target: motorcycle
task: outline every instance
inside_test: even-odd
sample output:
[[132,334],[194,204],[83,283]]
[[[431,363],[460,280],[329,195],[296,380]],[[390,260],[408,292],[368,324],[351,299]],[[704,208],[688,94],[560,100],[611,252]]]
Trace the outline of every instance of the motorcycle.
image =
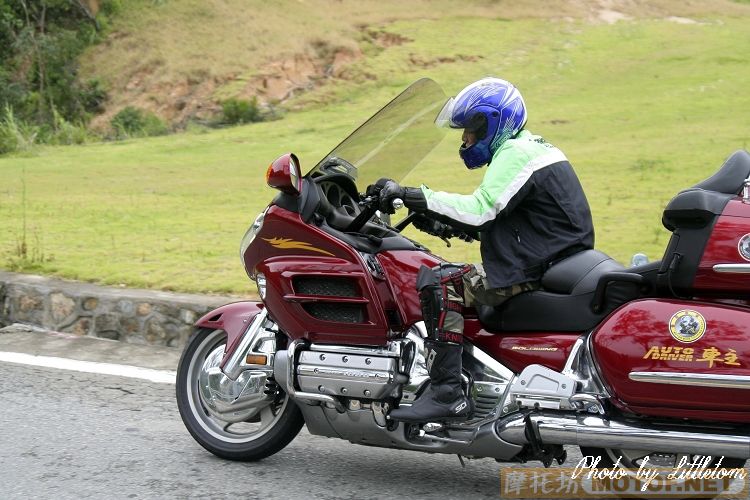
[[356,444],[519,462],[564,463],[566,446],[579,446],[584,455],[599,457],[601,463],[637,469],[643,463],[674,467],[687,457],[724,457],[722,467],[743,467],[750,454],[750,262],[750,153],[736,151],[712,177],[676,195],[663,212],[663,224],[673,233],[662,260],[627,268],[596,249],[580,252],[553,264],[543,276],[541,290],[516,295],[497,309],[482,306],[464,311],[463,385],[474,409],[466,422],[406,424],[389,419],[390,410],[413,403],[428,381],[424,352],[425,329],[415,283],[419,267],[445,265],[445,261],[400,233],[410,224],[429,227],[415,212],[391,226],[388,215],[378,212],[378,193],[359,194],[379,177],[402,178],[444,137],[433,121],[447,97],[434,81],[422,78],[369,119],[303,177],[297,156],[287,153],[269,165],[267,183],[280,192],[252,224],[241,242],[241,259],[249,277],[256,282],[261,300],[230,303],[206,314],[198,322],[178,365],[176,395],[183,422],[196,441],[211,453],[232,460],[259,460],[283,449],[306,424],[310,434],[344,439]]

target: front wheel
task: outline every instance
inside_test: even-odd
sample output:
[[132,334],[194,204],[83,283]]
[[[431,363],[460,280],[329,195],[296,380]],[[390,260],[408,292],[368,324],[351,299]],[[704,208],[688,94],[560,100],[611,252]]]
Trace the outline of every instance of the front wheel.
[[241,461],[259,460],[280,451],[297,435],[304,423],[301,412],[294,402],[280,389],[250,408],[244,408],[241,421],[231,417],[229,422],[221,418],[206,399],[205,387],[201,390],[202,377],[211,369],[217,369],[225,351],[227,335],[223,330],[198,329],[189,340],[178,365],[176,384],[176,396],[179,412],[186,427],[195,440],[208,451],[222,458]]

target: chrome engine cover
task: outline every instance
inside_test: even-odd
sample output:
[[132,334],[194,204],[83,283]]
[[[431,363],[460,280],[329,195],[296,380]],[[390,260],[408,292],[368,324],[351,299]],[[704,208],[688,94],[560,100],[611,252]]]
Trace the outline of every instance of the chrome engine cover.
[[[502,403],[515,376],[511,371],[468,342],[464,344],[464,368],[471,377],[466,377],[476,407],[473,419],[446,427],[432,423],[433,431],[415,433],[415,426],[392,422],[386,419],[391,404],[388,398],[397,398],[400,406],[411,404],[429,379],[424,360],[424,325],[417,322],[402,339],[390,341],[385,348],[362,348],[316,344],[309,345],[307,350],[299,350],[299,341],[293,342],[285,361],[276,364],[277,379],[287,386],[303,413],[310,434],[345,439],[354,443],[394,448],[509,460],[521,451],[522,445],[503,441],[495,431],[495,425],[503,412]],[[293,385],[286,383],[293,377],[303,392],[295,392]],[[296,360],[296,366],[289,367],[290,360]]]
[[397,396],[400,384],[405,380],[405,376],[399,376],[398,367],[400,352],[397,348],[389,349],[377,349],[337,346],[332,345],[312,344],[309,349],[300,353],[296,370],[299,387],[304,392],[361,399],[381,399]]

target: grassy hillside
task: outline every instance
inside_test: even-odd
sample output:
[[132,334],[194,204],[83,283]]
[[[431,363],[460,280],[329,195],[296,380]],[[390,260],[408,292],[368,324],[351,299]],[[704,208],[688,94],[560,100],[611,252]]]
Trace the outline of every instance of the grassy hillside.
[[[731,0],[662,0],[658,2],[642,0],[526,0],[519,2],[504,0],[475,0],[460,2],[448,0],[414,0],[407,2],[395,0],[281,0],[270,2],[259,0],[129,0],[121,4],[120,15],[111,22],[110,33],[105,42],[91,48],[82,59],[81,78],[96,78],[104,83],[110,95],[105,112],[93,121],[96,128],[105,128],[114,114],[128,104],[154,112],[179,129],[196,119],[205,121],[220,112],[220,101],[232,97],[259,97],[261,102],[274,104],[308,89],[327,86],[333,79],[359,83],[383,77],[379,68],[349,69],[350,62],[366,60],[392,46],[417,41],[423,36],[438,35],[446,40],[434,40],[434,48],[472,43],[481,55],[487,33],[465,31],[461,19],[474,18],[489,20],[550,19],[552,24],[573,20],[598,23],[631,18],[644,19],[680,16],[686,20],[694,17],[747,15],[750,7]],[[402,31],[395,38],[383,32],[394,21],[450,21],[447,31],[433,34],[418,27],[416,32]],[[416,52],[415,61],[434,65]]]
[[[603,24],[591,13],[562,21],[539,18],[506,19],[495,2],[481,2],[476,9],[494,9],[495,15],[440,16],[422,19],[417,15],[378,25],[378,30],[404,42],[369,52],[369,42],[356,42],[366,57],[349,63],[347,71],[360,77],[333,79],[287,101],[290,111],[282,120],[217,131],[195,130],[178,135],[118,143],[39,149],[34,156],[0,159],[0,264],[6,268],[108,283],[190,291],[245,293],[253,291],[238,260],[239,238],[273,195],[262,179],[268,163],[284,151],[296,151],[304,166],[311,166],[357,125],[416,78],[430,76],[452,94],[471,81],[490,74],[505,77],[520,86],[530,110],[529,127],[563,149],[576,167],[593,208],[599,248],[624,262],[637,250],[659,259],[669,234],[659,225],[663,205],[678,191],[711,174],[729,153],[750,143],[750,33],[746,7],[737,3],[726,13],[695,11],[690,19],[644,18]],[[457,156],[459,133],[454,131],[405,181],[411,184],[426,182],[431,188],[470,192],[479,181],[483,171],[466,172]],[[410,232],[449,260],[478,260],[478,246],[457,242],[449,250],[440,242]],[[703,8],[716,3],[695,3],[680,9]],[[157,6],[173,5],[169,2],[143,2]]]

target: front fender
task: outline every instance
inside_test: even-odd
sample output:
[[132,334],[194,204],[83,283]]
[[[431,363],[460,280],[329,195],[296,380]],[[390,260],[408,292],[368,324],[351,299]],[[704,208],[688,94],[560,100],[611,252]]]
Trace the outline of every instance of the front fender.
[[250,324],[253,318],[264,306],[262,302],[248,301],[243,301],[224,305],[207,313],[195,323],[195,327],[225,330],[227,334],[227,344],[226,355],[232,353]]

